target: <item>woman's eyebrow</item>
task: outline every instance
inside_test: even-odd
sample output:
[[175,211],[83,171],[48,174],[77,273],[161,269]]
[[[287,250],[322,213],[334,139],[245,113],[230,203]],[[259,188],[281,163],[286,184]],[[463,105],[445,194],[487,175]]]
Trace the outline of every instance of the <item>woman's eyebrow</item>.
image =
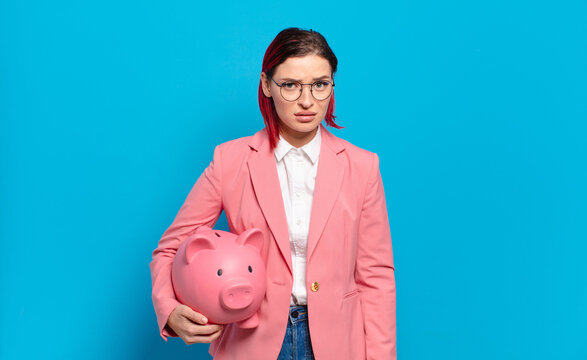
[[[315,82],[315,80],[330,79],[330,76],[328,75],[324,75],[313,79]],[[290,78],[286,78],[288,77],[284,78],[283,77],[282,81],[286,81],[301,82],[301,80]]]

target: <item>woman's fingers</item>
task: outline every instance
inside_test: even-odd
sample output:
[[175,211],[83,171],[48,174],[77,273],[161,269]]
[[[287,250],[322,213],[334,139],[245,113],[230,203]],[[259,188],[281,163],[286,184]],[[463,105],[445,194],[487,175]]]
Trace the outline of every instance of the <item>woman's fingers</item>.
[[175,332],[186,344],[203,343],[210,343],[221,335],[224,326],[219,324],[207,324],[208,320],[204,315],[199,313],[184,305],[178,305],[172,312],[168,320],[168,324]]
[[186,344],[203,343],[210,343],[219,337],[222,333],[223,329],[221,327],[221,329],[209,335],[191,336],[186,337],[187,341],[184,338],[184,342],[186,342]]
[[190,326],[188,331],[190,336],[206,336],[211,335],[217,332],[222,331],[223,327],[222,325],[213,324],[205,325],[201,325],[195,324],[191,326]]

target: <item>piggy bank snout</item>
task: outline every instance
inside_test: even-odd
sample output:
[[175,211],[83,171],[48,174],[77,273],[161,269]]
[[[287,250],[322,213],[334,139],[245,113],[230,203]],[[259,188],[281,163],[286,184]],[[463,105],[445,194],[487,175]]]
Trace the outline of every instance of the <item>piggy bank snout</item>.
[[236,281],[231,284],[225,287],[222,291],[220,295],[220,301],[223,307],[230,310],[240,310],[245,308],[249,306],[253,301],[254,290],[252,284],[242,281]]

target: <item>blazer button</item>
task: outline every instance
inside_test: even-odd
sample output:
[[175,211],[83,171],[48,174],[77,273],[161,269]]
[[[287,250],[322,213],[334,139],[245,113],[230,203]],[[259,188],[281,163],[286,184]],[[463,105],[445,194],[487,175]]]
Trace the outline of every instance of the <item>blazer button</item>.
[[311,289],[313,292],[317,292],[319,289],[319,283],[317,282],[313,282],[311,285]]

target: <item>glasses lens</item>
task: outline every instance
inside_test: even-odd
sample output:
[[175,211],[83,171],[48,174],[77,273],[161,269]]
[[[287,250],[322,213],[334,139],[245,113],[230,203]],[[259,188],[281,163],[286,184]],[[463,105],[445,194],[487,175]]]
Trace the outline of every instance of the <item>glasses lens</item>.
[[316,100],[324,100],[329,97],[332,91],[333,86],[332,85],[329,81],[319,81],[312,84],[312,93]]
[[287,82],[282,84],[281,89],[281,93],[284,99],[290,101],[294,101],[298,99],[300,97],[302,89],[301,84],[293,82]]

